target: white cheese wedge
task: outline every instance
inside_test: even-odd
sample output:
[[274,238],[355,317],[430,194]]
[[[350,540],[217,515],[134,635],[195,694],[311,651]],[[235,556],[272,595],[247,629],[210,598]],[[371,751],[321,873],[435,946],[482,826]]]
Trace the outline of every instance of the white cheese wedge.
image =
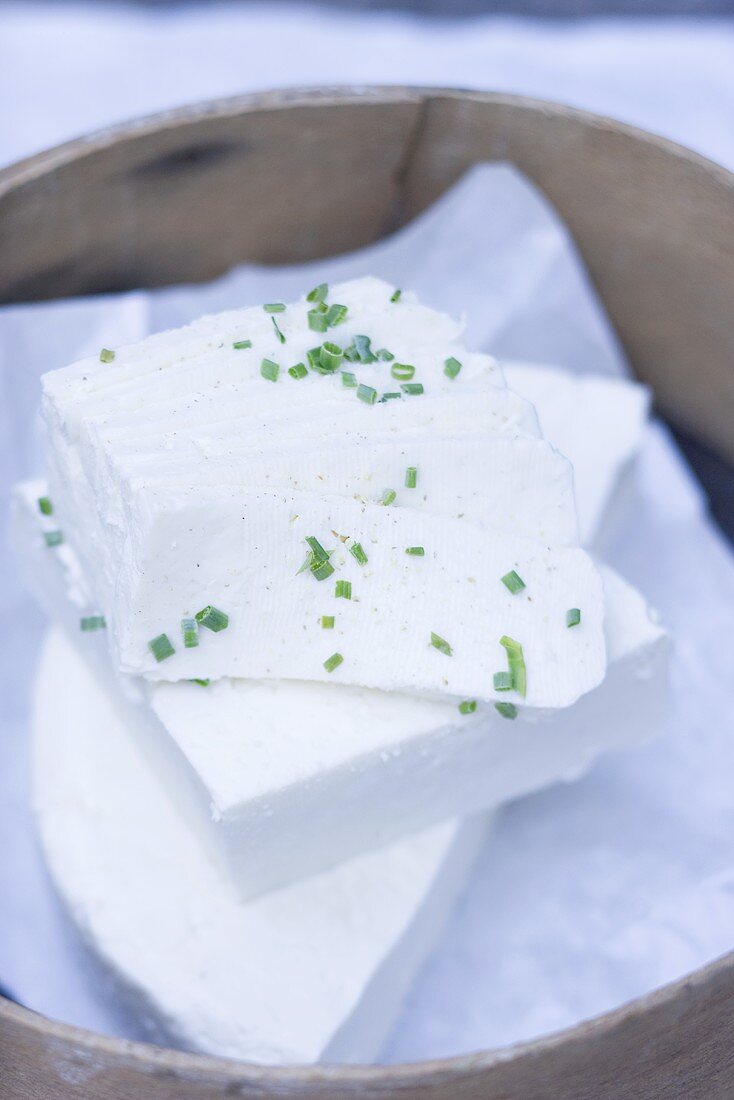
[[447,823],[380,852],[363,855],[327,873],[247,904],[240,902],[191,835],[188,821],[174,810],[140,755],[113,698],[101,689],[97,677],[60,633],[53,633],[46,646],[37,680],[33,729],[33,777],[35,806],[48,867],[70,914],[86,942],[113,973],[115,995],[124,994],[140,1014],[180,1046],[223,1056],[268,1063],[374,1060],[386,1036],[403,994],[434,940],[466,876],[484,831],[484,822]]
[[633,495],[634,459],[641,446],[644,427],[649,413],[650,393],[645,386],[625,379],[594,375],[581,375],[551,365],[508,362],[502,365],[509,386],[535,405],[544,436],[570,460],[574,468],[574,482],[581,541],[583,545],[597,547],[605,541],[607,531],[622,522],[628,510],[625,505]]
[[[224,863],[242,896],[250,897],[452,816],[494,806],[557,781],[576,778],[602,751],[641,742],[659,732],[666,696],[667,636],[648,611],[641,596],[606,568],[603,572],[606,601],[605,633],[609,664],[606,680],[571,708],[532,722],[524,709],[513,722],[501,717],[490,706],[462,716],[452,703],[347,686],[289,681],[223,680],[205,687],[188,683],[150,684],[140,709],[145,726],[142,748],[170,796]],[[30,586],[49,614],[65,628],[95,667],[98,680],[108,680],[111,668],[103,636],[79,632],[79,615],[95,609],[84,602],[84,584],[68,546],[49,552],[38,535],[41,521],[35,505],[43,485],[29,485],[17,496],[16,540]]]

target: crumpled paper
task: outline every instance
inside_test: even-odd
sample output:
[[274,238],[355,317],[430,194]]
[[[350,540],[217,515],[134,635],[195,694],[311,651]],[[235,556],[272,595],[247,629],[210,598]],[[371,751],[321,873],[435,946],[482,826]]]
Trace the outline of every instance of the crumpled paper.
[[[642,749],[610,755],[575,785],[559,785],[502,811],[463,900],[409,997],[385,1052],[387,1062],[441,1056],[533,1038],[602,1012],[711,960],[734,944],[734,644],[734,556],[708,515],[705,498],[662,425],[648,429],[640,462],[636,519],[607,547],[608,561],[645,592],[674,636],[670,717],[665,737]],[[503,358],[547,361],[584,372],[624,373],[624,357],[565,228],[543,197],[510,166],[478,166],[427,212],[388,240],[348,256],[296,267],[242,267],[211,285],[0,309],[1,458],[4,485],[42,470],[42,444],[37,420],[38,378],[43,371],[210,311],[266,300],[288,300],[315,283],[374,273],[418,292],[428,304],[467,316],[469,344]],[[0,618],[6,643],[0,678],[4,706],[0,738],[0,984],[25,1004],[52,1016],[115,1034],[137,1035],[136,1023],[114,1007],[58,907],[43,869],[29,809],[26,730],[34,662],[42,631],[41,618],[22,591],[5,541],[1,554]]]

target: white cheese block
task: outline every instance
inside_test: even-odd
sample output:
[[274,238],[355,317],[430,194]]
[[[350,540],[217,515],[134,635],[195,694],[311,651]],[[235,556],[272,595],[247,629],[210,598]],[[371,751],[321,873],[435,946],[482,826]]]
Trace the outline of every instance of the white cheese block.
[[624,379],[593,375],[582,375],[549,365],[511,362],[502,364],[508,385],[535,405],[544,436],[573,464],[576,501],[582,545],[599,545],[613,522],[621,523],[626,511],[625,504],[633,495],[633,463],[642,443],[642,435],[649,411],[651,393],[643,385]]
[[238,901],[214,864],[192,837],[188,821],[174,810],[140,755],[112,696],[105,693],[90,668],[59,633],[53,633],[45,648],[36,688],[33,734],[33,776],[35,807],[48,866],[70,914],[88,944],[113,973],[118,988],[156,1028],[181,1047],[258,1062],[369,1061],[376,1057],[407,987],[434,940],[466,876],[484,831],[484,822],[447,823],[380,852],[364,855],[324,874],[247,904]]
[[[641,596],[608,570],[603,571],[607,607],[605,633],[610,665],[605,681],[570,709],[533,723],[525,710],[512,722],[498,716],[490,706],[465,717],[451,703],[346,686],[290,681],[223,680],[208,687],[184,683],[150,684],[141,711],[147,718],[142,746],[173,801],[198,825],[201,836],[223,860],[242,896],[252,896],[454,815],[490,807],[559,780],[575,778],[604,750],[640,742],[659,731],[666,693],[667,637],[651,616]],[[79,632],[79,613],[95,609],[84,603],[84,584],[68,546],[51,553],[42,543],[35,501],[43,486],[29,485],[17,496],[16,540],[30,586],[49,614],[64,625],[104,680],[111,672],[103,637]]]

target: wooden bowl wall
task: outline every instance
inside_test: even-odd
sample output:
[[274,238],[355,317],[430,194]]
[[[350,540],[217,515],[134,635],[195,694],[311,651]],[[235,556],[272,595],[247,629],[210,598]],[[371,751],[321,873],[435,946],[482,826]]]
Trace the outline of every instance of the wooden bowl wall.
[[[665,141],[588,113],[508,95],[400,87],[285,91],[211,103],[170,112],[80,139],[0,172],[0,302],[25,301],[212,278],[239,261],[284,262],[312,259],[372,242],[417,215],[476,161],[497,159],[516,163],[549,197],[569,225],[638,375],[652,386],[661,412],[725,456],[734,458],[734,177],[723,169]],[[110,1039],[51,1021],[0,998],[0,1095],[6,1100],[211,1100],[227,1097],[339,1100],[346,1097],[459,1100],[607,1100],[656,1097],[716,1100],[734,1096],[734,953],[680,981],[603,1017],[542,1040],[504,1050],[400,1067],[261,1067]]]

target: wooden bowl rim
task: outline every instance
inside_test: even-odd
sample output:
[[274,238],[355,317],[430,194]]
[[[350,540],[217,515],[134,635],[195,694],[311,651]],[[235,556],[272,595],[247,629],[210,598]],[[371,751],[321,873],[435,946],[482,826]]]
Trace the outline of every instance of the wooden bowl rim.
[[[333,1084],[407,1086],[430,1081],[431,1085],[486,1071],[498,1065],[528,1056],[537,1056],[565,1046],[596,1039],[684,998],[692,993],[734,973],[734,949],[690,973],[607,1012],[539,1038],[498,1048],[410,1063],[379,1065],[306,1065],[272,1066],[158,1046],[152,1043],[109,1036],[47,1017],[0,996],[0,1015],[16,1025],[94,1055],[102,1055],[144,1073],[156,1069],[187,1075],[207,1083],[235,1081],[256,1086]],[[220,118],[255,111],[346,104],[424,103],[437,99],[468,99],[515,106],[551,117],[565,117],[595,129],[608,130],[654,147],[699,167],[734,194],[734,174],[716,162],[673,141],[612,118],[553,101],[506,93],[489,92],[466,88],[399,85],[332,85],[276,89],[192,103],[109,126],[43,151],[0,170],[0,194],[104,148],[155,132],[212,118]]]

